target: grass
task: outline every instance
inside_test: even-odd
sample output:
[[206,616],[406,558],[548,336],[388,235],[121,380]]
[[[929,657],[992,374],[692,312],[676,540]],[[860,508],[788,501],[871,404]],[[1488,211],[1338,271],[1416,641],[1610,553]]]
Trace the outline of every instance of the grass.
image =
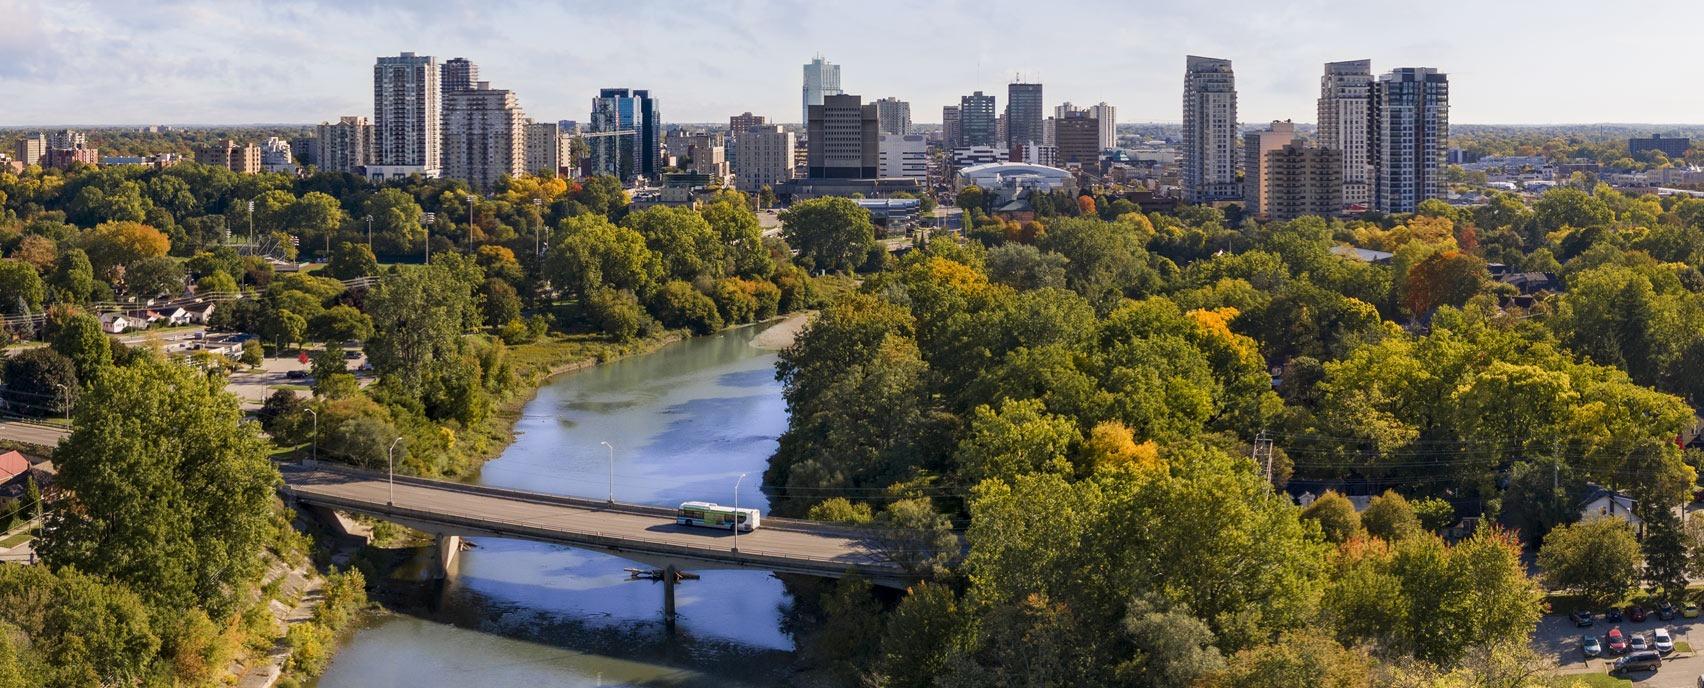
[[1631,681],[1599,673],[1587,673],[1561,676],[1551,679],[1550,684],[1553,688],[1629,688],[1633,685]]
[[1674,646],[1675,652],[1682,653],[1691,653],[1692,649],[1690,645],[1687,641],[1675,641]]
[[33,529],[25,529],[4,537],[0,539],[0,549],[10,548],[29,540],[33,538]]

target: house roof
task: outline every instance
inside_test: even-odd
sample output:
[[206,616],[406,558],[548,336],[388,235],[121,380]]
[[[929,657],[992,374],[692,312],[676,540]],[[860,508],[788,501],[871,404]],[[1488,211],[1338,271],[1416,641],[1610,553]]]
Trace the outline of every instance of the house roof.
[[30,469],[30,463],[20,452],[13,450],[0,455],[0,484],[6,484],[28,473]]
[[1339,245],[1331,248],[1331,252],[1341,257],[1352,258],[1366,262],[1377,263],[1392,260],[1394,253],[1379,251],[1344,245]]
[[1593,484],[1588,484],[1579,502],[1579,506],[1583,508],[1599,499],[1608,498],[1612,499],[1619,505],[1630,510],[1635,500],[1631,497],[1617,491]]

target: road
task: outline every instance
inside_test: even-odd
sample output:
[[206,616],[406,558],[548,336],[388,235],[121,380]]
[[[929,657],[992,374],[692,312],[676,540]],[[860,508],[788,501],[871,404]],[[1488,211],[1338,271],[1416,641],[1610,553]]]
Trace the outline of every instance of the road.
[[[1543,617],[1533,639],[1533,646],[1557,663],[1561,673],[1605,673],[1613,661],[1613,656],[1587,660],[1582,656],[1580,636],[1590,634],[1601,638],[1612,626],[1619,626],[1625,634],[1649,635],[1656,627],[1668,627],[1675,640],[1704,650],[1704,618],[1660,620],[1653,614],[1643,622],[1625,621],[1612,624],[1603,622],[1601,614],[1593,627],[1576,628],[1565,616],[1552,614]],[[1654,688],[1697,688],[1699,676],[1704,675],[1704,654],[1696,651],[1689,654],[1676,653],[1665,658],[1664,667],[1655,673],[1639,673],[1624,677],[1632,681],[1636,686]]]
[[394,499],[384,476],[328,468],[282,465],[288,492],[304,503],[407,521],[455,534],[461,529],[632,554],[639,560],[659,557],[832,576],[843,575],[848,568],[890,579],[903,577],[903,570],[870,547],[858,531],[810,522],[766,520],[758,530],[738,535],[736,554],[734,534],[723,530],[675,525],[672,509],[632,505],[607,505],[602,501],[515,492],[456,483],[400,479],[394,484]]
[[27,444],[50,447],[56,446],[62,438],[69,434],[69,429],[59,427],[14,421],[0,421],[0,439]]

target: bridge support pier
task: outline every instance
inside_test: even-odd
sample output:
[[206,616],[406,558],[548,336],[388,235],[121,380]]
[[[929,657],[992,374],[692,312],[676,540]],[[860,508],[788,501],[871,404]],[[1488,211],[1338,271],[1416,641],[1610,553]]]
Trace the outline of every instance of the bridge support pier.
[[671,564],[665,568],[663,577],[664,587],[664,616],[666,629],[670,632],[675,631],[676,615],[676,602],[675,589],[679,576],[677,568]]
[[461,547],[461,537],[454,535],[441,535],[437,535],[437,553],[436,560],[437,564],[434,577],[441,580],[449,577],[458,558]]

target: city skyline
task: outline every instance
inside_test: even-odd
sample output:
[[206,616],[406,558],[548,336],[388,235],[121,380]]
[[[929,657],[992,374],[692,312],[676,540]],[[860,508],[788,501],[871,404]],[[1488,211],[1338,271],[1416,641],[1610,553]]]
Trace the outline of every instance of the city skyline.
[[[920,8],[896,17],[878,5],[853,13],[802,3],[733,4],[717,22],[661,4],[642,2],[590,10],[505,3],[381,2],[358,6],[319,2],[269,6],[178,0],[137,6],[0,0],[0,92],[7,100],[0,126],[175,124],[315,123],[368,112],[372,57],[410,51],[443,59],[465,55],[502,82],[541,120],[582,119],[598,89],[619,83],[647,89],[670,102],[670,122],[717,122],[747,110],[790,125],[797,111],[800,67],[818,53],[842,68],[842,89],[868,98],[894,96],[931,115],[974,90],[1003,95],[1015,75],[1046,85],[1047,103],[1104,101],[1120,108],[1120,122],[1177,122],[1177,75],[1186,54],[1220,56],[1238,64],[1242,120],[1313,122],[1319,70],[1325,62],[1370,58],[1377,73],[1400,67],[1434,67],[1451,73],[1459,124],[1704,123],[1704,92],[1682,88],[1653,64],[1687,65],[1685,27],[1704,19],[1704,8],[1675,1],[1634,8],[1554,2],[1542,13],[1494,4],[1435,2],[1425,12],[1313,2],[1282,8],[1235,0],[1201,8],[1158,7],[1136,10],[1113,4],[1085,3],[1075,12],[1026,19],[1024,40],[1014,40],[1009,27],[1023,5],[1003,3]],[[1564,50],[1555,39],[1573,28],[1637,22],[1641,30],[1593,35],[1589,50]],[[624,51],[636,27],[671,37],[669,50]],[[1080,20],[1093,17],[1100,41],[1082,39]],[[944,27],[965,40],[939,41]],[[196,40],[160,41],[167,33]]]

